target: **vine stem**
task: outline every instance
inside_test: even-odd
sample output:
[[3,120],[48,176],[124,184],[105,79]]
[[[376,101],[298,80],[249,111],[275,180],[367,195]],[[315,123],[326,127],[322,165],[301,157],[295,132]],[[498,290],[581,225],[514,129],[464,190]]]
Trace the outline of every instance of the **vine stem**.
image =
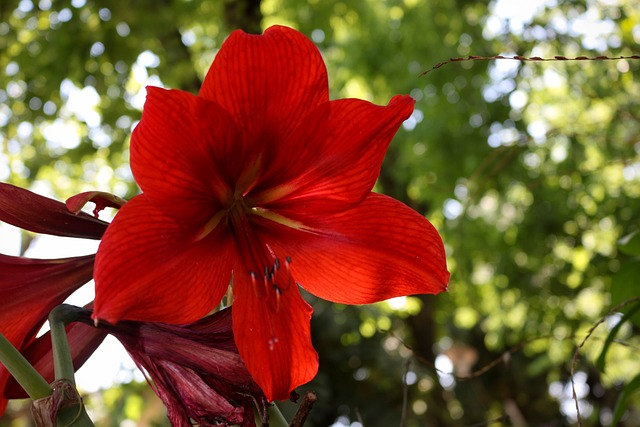
[[456,62],[479,61],[504,60],[512,60],[524,62],[537,62],[560,61],[604,61],[627,60],[636,60],[640,59],[640,55],[633,55],[612,57],[606,56],[596,56],[592,57],[582,56],[575,57],[555,56],[551,58],[533,57],[527,57],[519,55],[509,56],[500,55],[486,56],[482,56],[470,55],[472,56],[451,58],[447,60],[438,63],[418,76],[421,77],[445,65]]

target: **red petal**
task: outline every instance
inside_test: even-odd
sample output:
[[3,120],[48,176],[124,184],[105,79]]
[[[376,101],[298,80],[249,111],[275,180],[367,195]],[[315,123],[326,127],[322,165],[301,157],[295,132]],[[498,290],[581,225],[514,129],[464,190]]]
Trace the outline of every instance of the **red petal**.
[[231,268],[232,241],[224,228],[218,227],[205,238],[199,241],[193,239],[198,227],[186,222],[178,222],[157,208],[142,194],[134,198],[121,208],[105,234],[98,250],[95,275],[96,293],[94,318],[106,320],[113,323],[123,319],[167,322],[172,323],[186,323],[203,317],[219,303],[229,285]]
[[0,220],[32,232],[61,236],[100,239],[108,224],[82,212],[77,215],[69,212],[65,204],[36,194],[30,191],[4,183],[0,183]]
[[280,294],[278,303],[274,304],[275,292],[271,291],[269,296],[258,297],[258,293],[254,289],[249,275],[243,265],[234,270],[234,279],[233,327],[235,340],[242,358],[257,384],[261,387],[269,401],[287,399],[293,389],[311,380],[316,374],[318,367],[318,357],[311,343],[310,330],[311,307],[303,300],[295,283]]
[[131,165],[136,181],[147,195],[170,212],[176,210],[180,212],[209,211],[221,205],[221,201],[232,196],[236,180],[242,171],[252,161],[242,156],[247,151],[238,148],[239,141],[232,118],[216,104],[182,91],[147,87],[148,93],[141,120],[134,130],[131,139]]
[[373,193],[359,206],[340,214],[318,218],[307,223],[315,231],[304,232],[272,223],[267,224],[263,229],[263,233],[271,235],[262,237],[278,253],[292,257],[291,269],[298,283],[314,295],[334,302],[350,304],[367,304],[399,296],[418,294],[434,294],[444,291],[449,280],[443,243],[438,233],[428,220],[402,203],[383,195]]
[[273,26],[266,30],[263,35],[249,35],[239,30],[232,33],[223,44],[206,76],[200,94],[204,98],[215,101],[231,114],[249,136],[253,144],[268,148],[282,140],[301,123],[304,117],[317,106],[329,100],[326,68],[320,53],[313,43],[302,34],[290,28],[279,26]]
[[[395,96],[387,106],[379,106],[362,100],[348,99],[333,101],[315,110],[304,123],[283,145],[280,154],[270,167],[269,174],[254,192],[258,193],[262,189],[267,190],[254,196],[257,200],[254,204],[276,211],[290,218],[303,221],[307,214],[317,215],[342,211],[361,202],[370,192],[379,174],[381,165],[389,144],[402,122],[411,115],[415,101],[408,96]],[[296,153],[294,163],[287,153]],[[279,195],[276,200],[270,199],[273,193]]]
[[73,292],[92,278],[94,255],[62,259],[42,260],[14,257],[0,254],[0,301],[3,301],[3,307],[0,313],[0,332],[17,347],[21,347],[28,339],[29,334],[34,335],[45,321],[49,311],[61,303]]
[[[62,303],[72,292],[92,278],[94,255],[73,258],[49,260],[37,260],[0,254],[0,299],[3,303],[3,308],[0,312],[0,332],[17,348],[21,350],[32,340],[45,321],[50,311],[56,306]],[[4,367],[0,364],[0,391],[4,390],[6,384],[9,378],[9,374]],[[4,410],[7,402],[0,397],[0,416]]]
[[[67,333],[74,369],[77,371],[95,351],[102,342],[106,336],[107,332],[79,323],[74,323],[66,327]],[[22,353],[27,359],[45,379],[49,383],[54,382],[54,371],[50,332],[48,332],[31,343]],[[8,383],[4,390],[4,395],[11,399],[25,398],[28,397],[26,393],[18,383],[11,377]]]

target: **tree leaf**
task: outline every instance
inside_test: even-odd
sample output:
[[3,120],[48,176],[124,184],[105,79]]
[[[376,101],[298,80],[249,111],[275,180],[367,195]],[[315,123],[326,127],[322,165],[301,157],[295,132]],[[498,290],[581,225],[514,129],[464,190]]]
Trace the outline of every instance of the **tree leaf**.
[[629,382],[623,390],[619,397],[617,401],[613,412],[612,427],[615,427],[622,417],[627,407],[627,404],[629,399],[633,393],[640,389],[640,374],[638,374]]
[[631,306],[631,308],[620,320],[611,330],[604,344],[600,355],[597,360],[596,365],[603,373],[605,369],[605,362],[606,354],[611,344],[615,338],[618,332],[622,325],[632,317],[636,312],[640,311],[640,302],[637,302]]
[[621,238],[618,242],[618,248],[624,253],[633,256],[640,256],[640,231],[636,231]]
[[[636,297],[640,296],[640,259],[632,259],[623,262],[619,270],[613,275],[611,283],[611,302],[615,305]],[[638,314],[631,319],[633,325],[640,326],[640,314]],[[631,305],[620,308],[621,313],[627,313],[632,309]]]

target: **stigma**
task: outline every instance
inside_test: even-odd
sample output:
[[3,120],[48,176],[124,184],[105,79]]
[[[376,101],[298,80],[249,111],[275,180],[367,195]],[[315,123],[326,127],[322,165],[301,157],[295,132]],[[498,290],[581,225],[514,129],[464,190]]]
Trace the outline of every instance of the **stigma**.
[[280,258],[275,258],[270,265],[265,265],[262,272],[260,281],[258,274],[254,271],[249,272],[254,290],[258,296],[262,296],[273,312],[277,313],[280,309],[282,297],[288,292],[295,283],[291,274],[290,267],[292,260],[288,255],[282,262]]

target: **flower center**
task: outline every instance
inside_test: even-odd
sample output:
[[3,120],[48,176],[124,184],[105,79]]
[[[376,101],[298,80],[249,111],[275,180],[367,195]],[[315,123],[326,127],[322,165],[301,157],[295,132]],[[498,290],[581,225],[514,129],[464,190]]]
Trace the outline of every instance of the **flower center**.
[[256,213],[254,208],[248,207],[242,198],[237,198],[227,213],[228,224],[231,229],[245,265],[245,272],[239,271],[233,274],[248,274],[254,291],[258,297],[266,299],[270,309],[274,312],[279,312],[281,296],[295,284],[290,272],[291,258],[287,256],[282,259],[276,256],[273,250],[266,243],[261,242],[250,220],[250,216]]

